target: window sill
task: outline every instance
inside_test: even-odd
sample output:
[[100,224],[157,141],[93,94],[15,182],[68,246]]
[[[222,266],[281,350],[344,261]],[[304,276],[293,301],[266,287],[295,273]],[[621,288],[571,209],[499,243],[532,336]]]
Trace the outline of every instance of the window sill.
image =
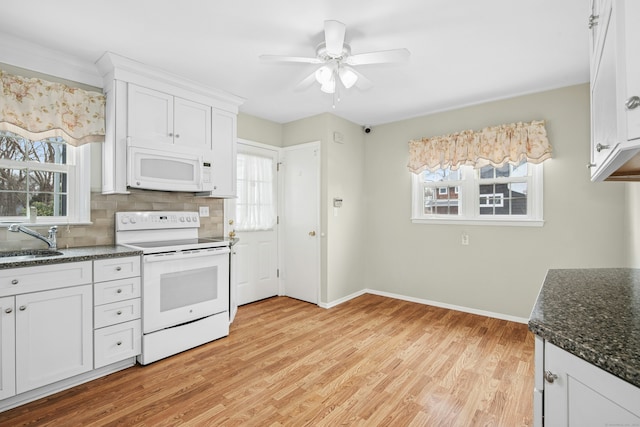
[[496,219],[473,219],[433,218],[429,219],[417,218],[412,218],[412,223],[416,224],[449,225],[463,225],[486,226],[505,226],[528,227],[542,227],[544,224],[544,220],[534,220],[530,219],[522,220]]

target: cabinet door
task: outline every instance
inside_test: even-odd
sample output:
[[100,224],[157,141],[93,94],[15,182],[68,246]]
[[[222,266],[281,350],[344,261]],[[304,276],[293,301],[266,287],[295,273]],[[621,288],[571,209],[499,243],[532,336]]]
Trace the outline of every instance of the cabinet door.
[[[634,97],[640,97],[640,54],[640,26],[636,20],[640,15],[640,2],[636,0],[626,0],[624,3],[624,10],[619,13],[625,17],[623,42],[624,58],[625,64],[624,69],[626,86],[620,102],[626,103],[632,101]],[[640,139],[640,106],[630,108],[624,108],[625,113],[626,131],[627,132],[626,139],[631,140]],[[633,144],[637,146],[640,142],[633,140]]]
[[174,139],[174,144],[183,147],[196,149],[200,152],[203,150],[211,150],[211,108],[206,105],[176,97],[174,100],[174,128],[175,132]]
[[544,427],[563,426],[581,427],[585,426],[626,425],[640,425],[640,389],[569,353],[549,343],[545,343],[545,370],[551,375],[556,375],[552,382],[546,382],[544,388]]
[[215,197],[236,197],[236,125],[237,115],[220,110],[212,109],[212,178],[213,188],[211,195]]
[[20,393],[86,372],[93,368],[93,326],[92,317],[93,309],[91,285],[84,285],[16,296],[16,374],[17,392]]
[[173,144],[173,136],[174,132],[173,119],[174,115],[173,96],[165,93],[149,89],[132,84],[128,84],[127,134],[131,143],[138,146],[146,146],[157,147],[162,144]]
[[608,12],[602,11],[597,26],[601,35],[602,40],[593,59],[591,81],[591,123],[592,131],[591,162],[595,167],[594,172],[603,165],[609,155],[616,147],[619,141],[617,116],[616,55],[617,44],[615,16]]
[[0,400],[10,397],[15,395],[15,316],[14,297],[0,298]]

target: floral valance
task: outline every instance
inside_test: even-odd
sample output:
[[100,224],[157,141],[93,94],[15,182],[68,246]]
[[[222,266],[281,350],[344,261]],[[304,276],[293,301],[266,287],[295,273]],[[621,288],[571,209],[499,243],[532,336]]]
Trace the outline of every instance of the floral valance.
[[409,141],[409,158],[408,169],[412,172],[417,174],[427,170],[432,171],[441,168],[449,168],[456,169],[463,165],[469,165],[477,168],[489,165],[500,167],[507,163],[517,164],[526,159],[529,163],[540,163],[551,157],[552,148],[547,138],[544,121],[534,121],[525,124],[521,122],[485,128],[479,131],[468,130],[448,135],[413,140]]
[[59,83],[48,82],[37,78],[28,78],[12,75],[0,70],[0,130],[9,131],[29,139],[38,140],[53,137],[63,137],[67,143],[76,146],[91,142],[104,142],[105,128],[105,98],[103,94],[72,87]]

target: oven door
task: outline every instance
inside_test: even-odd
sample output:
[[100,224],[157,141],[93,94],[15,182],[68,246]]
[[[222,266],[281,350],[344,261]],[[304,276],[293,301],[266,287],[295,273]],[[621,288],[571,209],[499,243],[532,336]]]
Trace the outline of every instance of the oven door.
[[227,311],[229,304],[229,247],[145,255],[143,265],[143,332],[149,333]]

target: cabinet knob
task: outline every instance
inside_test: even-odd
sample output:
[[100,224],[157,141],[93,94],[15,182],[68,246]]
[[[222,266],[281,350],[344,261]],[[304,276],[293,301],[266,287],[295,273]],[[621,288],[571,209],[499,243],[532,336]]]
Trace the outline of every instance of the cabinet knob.
[[308,233],[309,235],[309,236],[313,237],[317,234],[316,233],[315,231],[312,231]]
[[21,311],[25,311],[27,307],[24,305],[23,305],[19,307],[20,312]]
[[119,294],[122,293],[122,289],[117,289],[117,291],[115,291]]
[[114,269],[117,271],[121,271],[122,269],[122,267],[118,266]]
[[585,166],[589,169],[597,166],[596,165],[595,163],[590,163]]
[[11,282],[12,285],[17,285],[19,282],[19,280],[17,279],[13,279]]
[[168,133],[169,138],[170,137],[173,137],[173,133],[169,132],[171,133]]
[[179,134],[175,134],[175,138],[179,138],[181,136]]
[[549,383],[554,383],[555,380],[558,379],[558,376],[550,371],[546,370],[544,374],[544,379]]
[[120,315],[122,315],[122,311],[120,310],[118,310],[116,314],[119,316]]
[[121,346],[122,345],[122,341],[118,341],[116,344],[117,346]]
[[5,313],[9,314],[13,312],[13,308],[9,307],[10,308],[5,309]]
[[598,143],[596,146],[596,150],[597,152],[601,152],[603,150],[609,149],[610,147],[609,145],[605,145]]
[[640,97],[638,96],[632,96],[625,101],[625,106],[627,110],[632,110],[640,106]]

